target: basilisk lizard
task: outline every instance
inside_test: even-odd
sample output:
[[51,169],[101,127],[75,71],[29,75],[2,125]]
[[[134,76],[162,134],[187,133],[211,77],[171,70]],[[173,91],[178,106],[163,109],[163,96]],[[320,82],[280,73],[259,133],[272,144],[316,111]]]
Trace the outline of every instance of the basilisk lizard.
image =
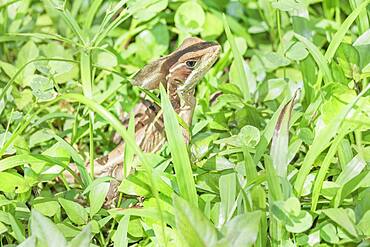
[[[189,127],[191,125],[193,113],[196,102],[194,94],[195,87],[216,61],[219,56],[221,48],[219,44],[211,42],[207,42],[197,38],[186,38],[180,47],[170,54],[155,61],[147,65],[138,72],[134,77],[131,84],[150,90],[159,88],[161,82],[166,89],[173,107],[176,112]],[[159,106],[148,100],[143,99],[141,103],[135,108],[135,130],[136,142],[144,152],[157,152],[161,148],[165,141],[165,133],[162,113]],[[122,180],[123,176],[123,162],[124,144],[123,142],[107,155],[97,159],[94,163],[95,177],[111,176],[118,180]],[[107,197],[108,202],[117,193],[110,191]],[[189,140],[189,133],[184,129],[183,134],[187,143]]]

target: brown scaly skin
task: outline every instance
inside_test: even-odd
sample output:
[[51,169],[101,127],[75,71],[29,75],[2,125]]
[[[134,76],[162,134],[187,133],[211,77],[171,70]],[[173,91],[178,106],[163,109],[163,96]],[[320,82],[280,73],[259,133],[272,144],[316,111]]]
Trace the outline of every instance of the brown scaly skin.
[[[189,127],[191,125],[193,113],[196,103],[194,92],[195,87],[218,58],[221,48],[217,43],[206,42],[198,38],[187,38],[178,49],[169,55],[161,58],[147,65],[137,73],[133,79],[132,84],[147,89],[158,89],[161,82],[164,85],[170,98],[171,104],[176,112]],[[147,100],[143,100],[135,109],[135,128],[136,142],[144,152],[158,152],[165,142],[165,134],[162,113],[159,106]],[[115,199],[119,181],[123,180],[123,169],[124,143],[122,142],[112,151],[107,155],[95,160],[94,169],[96,177],[109,176],[113,177],[118,180],[112,183],[110,191],[107,197],[107,204],[110,204]],[[186,141],[189,142],[189,134],[184,128],[183,133]]]

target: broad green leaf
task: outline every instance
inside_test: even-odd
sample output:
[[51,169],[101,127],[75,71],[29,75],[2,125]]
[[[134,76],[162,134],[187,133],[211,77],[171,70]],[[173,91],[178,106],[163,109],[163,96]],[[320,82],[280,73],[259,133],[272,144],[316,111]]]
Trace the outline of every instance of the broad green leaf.
[[259,143],[260,139],[260,133],[259,129],[253,126],[247,125],[243,127],[242,127],[238,135],[238,138],[242,146],[250,147],[254,147]]
[[242,3],[238,2],[230,2],[227,6],[226,13],[230,16],[234,17],[238,19],[242,18],[244,13],[243,12],[243,8]]
[[358,233],[357,232],[356,227],[353,222],[348,215],[346,211],[342,208],[328,208],[321,211],[325,214],[340,227],[344,229],[344,230],[352,236],[356,238],[358,237]]
[[272,5],[273,7],[278,9],[282,11],[293,11],[300,12],[305,11],[307,6],[306,5],[304,1],[285,0],[281,0],[283,1],[273,2]]
[[125,215],[119,222],[116,232],[112,239],[113,239],[114,243],[114,247],[127,247],[128,245],[128,235],[127,237],[128,226],[130,221],[130,217],[129,215]]
[[308,237],[308,241],[307,241],[310,246],[313,246],[320,243],[320,230],[319,232],[318,230],[314,232],[309,234]]
[[290,64],[290,60],[281,55],[275,52],[269,52],[265,54],[261,58],[266,68],[271,71],[276,69],[280,67],[284,67]]
[[23,193],[29,190],[31,188],[30,187],[24,178],[20,175],[16,173],[12,172],[0,172],[0,191],[6,192],[9,193]]
[[[4,72],[9,78],[13,78],[16,75],[17,71],[17,67],[9,63],[8,63],[1,61],[0,62],[0,66]],[[21,84],[22,80],[19,77],[15,79],[15,81],[16,83]]]
[[360,67],[359,69],[360,56],[358,52],[355,48],[350,45],[346,44],[341,44],[338,48],[335,55],[337,56],[335,58],[338,62],[338,64],[346,77],[352,79],[352,78],[356,81],[360,81]]
[[370,43],[370,30],[368,30],[366,31],[357,38],[353,44],[355,46],[365,45],[369,45]]
[[141,238],[145,236],[144,230],[143,228],[142,221],[139,219],[131,219],[129,224],[128,225],[128,232],[129,236],[132,236],[136,238]]
[[189,246],[199,247],[204,246],[215,246],[217,241],[217,235],[215,227],[211,223],[203,214],[199,209],[185,200],[175,195],[173,197],[173,204],[175,209],[176,229],[181,236],[182,236]]
[[326,224],[322,227],[321,227],[320,231],[320,235],[325,241],[333,244],[337,244],[339,241],[338,233],[337,232],[336,228],[333,224],[329,223],[327,224]]
[[[273,215],[277,218],[287,231],[294,233],[301,233],[307,231],[312,226],[313,222],[313,217],[307,211],[301,210],[299,202],[297,198],[292,197],[287,200],[283,202],[279,201],[275,202],[272,207],[272,211]],[[291,202],[295,205],[290,205]]]
[[290,217],[292,220],[293,225],[288,225],[290,224],[285,225],[287,231],[294,233],[301,233],[306,231],[311,228],[311,227],[313,223],[313,218],[309,212],[305,211],[301,211],[299,215],[297,216],[292,216]]
[[68,247],[89,247],[92,236],[91,229],[91,224],[89,224],[85,226],[80,233],[69,242]]
[[77,236],[80,232],[80,231],[77,227],[77,230],[73,225],[66,223],[58,223],[57,226],[58,228],[66,238],[73,238]]
[[300,214],[301,210],[301,206],[299,200],[295,197],[289,197],[284,203],[284,209],[290,214],[294,216],[298,216]]
[[168,4],[168,0],[129,0],[127,4],[129,8],[129,12],[132,12],[135,19],[136,19],[140,22],[144,22],[149,20],[157,15],[166,8]]
[[312,131],[310,130],[312,129],[306,128],[301,128],[298,133],[297,133],[300,139],[305,143],[309,145],[312,144],[313,138],[314,140],[314,135]]
[[[65,49],[61,44],[54,42],[50,42],[45,45],[40,46],[40,49],[43,55],[48,58],[58,58],[61,60],[42,61],[35,63],[36,68],[45,76],[49,76],[51,75],[56,83],[64,83],[77,77],[78,75],[78,66],[74,63],[72,63],[73,59],[73,53],[69,49]],[[68,61],[62,61],[63,59]]]
[[101,67],[105,67],[110,68],[115,67],[117,64],[117,59],[115,55],[109,52],[103,51],[101,52],[99,52],[97,56],[97,65]]
[[364,160],[358,155],[356,155],[344,168],[337,178],[335,182],[339,185],[343,185],[351,179],[358,175],[365,167],[366,165],[365,160]]
[[119,191],[129,195],[145,196],[149,196],[151,193],[150,188],[147,183],[147,176],[148,175],[143,172],[136,172],[127,176],[121,183],[118,189]]
[[58,202],[51,198],[46,198],[37,198],[34,200],[33,207],[35,209],[42,214],[46,216],[51,217],[55,215],[60,213],[60,206]]
[[18,94],[20,95],[15,96],[14,102],[19,110],[23,110],[25,108],[29,107],[33,102],[33,96],[32,91],[28,88],[27,88],[23,90]]
[[[19,51],[17,55],[17,59],[16,64],[18,69],[20,68],[28,62],[38,57],[39,55],[39,50],[35,43],[32,41],[28,41]],[[24,69],[22,73],[22,77],[23,79],[21,83],[22,86],[26,86],[30,84],[28,84],[28,79],[32,77],[34,75],[35,69],[36,69],[34,64],[28,64]]]
[[220,205],[219,218],[219,222],[220,226],[221,226],[226,223],[233,205],[235,201],[236,197],[236,177],[235,173],[229,173],[231,174],[226,174],[221,176],[219,180],[219,188],[221,201]]
[[286,53],[286,56],[290,59],[298,61],[305,59],[308,55],[309,53],[301,42],[296,42],[290,47]]
[[54,88],[53,82],[47,78],[43,76],[39,75],[34,75],[31,80],[30,82],[30,86],[32,90],[33,95],[37,98],[42,101],[45,101],[53,99],[56,95]]
[[179,6],[176,11],[174,20],[175,22],[176,27],[181,31],[187,33],[193,34],[197,34],[203,30],[203,26],[205,22],[206,17],[204,12],[202,8],[197,2],[191,1],[187,1]]
[[31,215],[31,234],[37,238],[38,245],[42,246],[51,247],[63,247],[67,246],[67,244],[66,240],[62,234],[58,229],[57,227],[51,220],[44,216],[36,210],[32,210]]
[[268,91],[264,99],[264,101],[268,101],[273,100],[281,96],[284,91],[288,86],[288,82],[285,79],[281,78],[277,78],[275,79],[269,79],[267,82],[267,89]]
[[370,210],[368,210],[362,217],[358,223],[357,227],[358,225],[359,230],[361,230],[364,235],[368,237],[369,235],[370,237]]
[[35,236],[31,236],[29,237],[24,241],[20,244],[19,243],[18,247],[36,247],[36,238]]
[[66,149],[59,143],[52,144],[49,148],[42,152],[42,155],[37,157],[43,158],[41,157],[49,158],[46,160],[44,160],[40,162],[34,162],[30,163],[31,166],[34,171],[38,173],[47,174],[53,174],[57,175],[64,170],[64,168],[68,167],[70,160],[70,156]]
[[257,211],[249,212],[236,216],[226,223],[221,230],[224,236],[225,237],[218,242],[219,246],[252,246],[255,244],[257,237],[260,225],[261,216],[261,212]]
[[90,217],[92,218],[101,208],[104,202],[110,188],[110,183],[108,182],[102,182],[104,183],[95,184],[97,185],[93,186],[89,194],[90,210]]
[[30,136],[29,144],[30,148],[34,147],[35,146],[50,140],[54,137],[50,134],[50,130],[48,129],[41,129],[37,131]]
[[202,38],[203,38],[207,40],[213,40],[217,38],[222,34],[223,30],[223,25],[222,20],[215,15],[211,13],[207,12],[205,18],[205,22],[203,27],[203,31],[201,33]]
[[166,25],[162,24],[156,24],[153,28],[144,30],[136,36],[135,41],[136,41],[134,45],[135,49],[135,53],[141,60],[146,61],[151,61],[158,58],[162,55],[168,50],[170,39],[169,33]]
[[74,223],[78,225],[82,225],[87,223],[88,217],[88,215],[85,209],[79,204],[75,202],[62,198],[58,198],[58,200],[61,205],[65,211],[69,219]]

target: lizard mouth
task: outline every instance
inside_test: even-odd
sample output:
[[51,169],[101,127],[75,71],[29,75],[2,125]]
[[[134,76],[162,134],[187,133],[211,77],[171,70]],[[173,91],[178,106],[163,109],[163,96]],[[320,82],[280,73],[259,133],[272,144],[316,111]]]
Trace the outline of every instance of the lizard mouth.
[[219,44],[215,43],[208,42],[204,42],[204,43],[208,43],[212,45],[208,48],[206,48],[210,51],[208,52],[203,55],[198,63],[199,65],[192,71],[183,84],[178,90],[181,92],[188,92],[193,90],[198,82],[199,82],[208,71],[211,68],[218,58],[221,50],[221,46]]

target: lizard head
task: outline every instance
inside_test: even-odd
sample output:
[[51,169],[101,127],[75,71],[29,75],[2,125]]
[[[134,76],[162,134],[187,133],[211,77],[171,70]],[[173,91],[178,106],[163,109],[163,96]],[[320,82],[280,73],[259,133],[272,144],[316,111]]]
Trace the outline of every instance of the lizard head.
[[215,62],[219,56],[221,48],[219,44],[212,42],[206,42],[200,39],[196,38],[187,38],[183,43],[173,54],[171,54],[164,66],[166,70],[168,66],[168,72],[166,78],[167,80],[171,80],[179,83],[178,92],[188,92],[193,90],[196,85],[204,76],[209,70]]
[[159,59],[146,66],[136,74],[133,80],[133,84],[149,89],[158,88],[160,82],[165,83],[169,82],[178,84],[178,91],[186,93],[192,91],[196,85],[203,77],[213,65],[219,56],[221,48],[219,44],[212,42],[207,42],[197,38],[186,38],[179,48],[169,55]]

